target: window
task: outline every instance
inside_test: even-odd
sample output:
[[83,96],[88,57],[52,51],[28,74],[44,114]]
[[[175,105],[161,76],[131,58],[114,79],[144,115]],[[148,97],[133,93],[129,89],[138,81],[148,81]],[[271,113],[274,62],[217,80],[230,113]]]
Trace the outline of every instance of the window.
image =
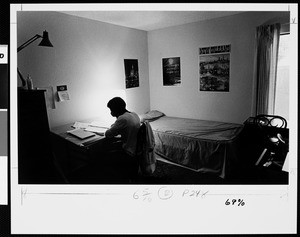
[[288,58],[289,52],[289,42],[290,34],[282,34],[280,35],[279,46],[278,58],[277,73],[276,90],[275,95],[275,112],[274,110],[275,115],[278,115],[284,117],[288,122],[289,118],[289,56]]

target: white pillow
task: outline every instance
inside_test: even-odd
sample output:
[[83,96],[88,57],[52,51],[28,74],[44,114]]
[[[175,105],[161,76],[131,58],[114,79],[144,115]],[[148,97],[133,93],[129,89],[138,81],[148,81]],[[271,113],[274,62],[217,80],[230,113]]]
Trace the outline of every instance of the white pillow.
[[147,113],[140,115],[139,115],[141,122],[146,121],[144,120],[153,121],[161,117],[165,116],[165,114],[157,110],[150,110],[152,111],[148,111]]

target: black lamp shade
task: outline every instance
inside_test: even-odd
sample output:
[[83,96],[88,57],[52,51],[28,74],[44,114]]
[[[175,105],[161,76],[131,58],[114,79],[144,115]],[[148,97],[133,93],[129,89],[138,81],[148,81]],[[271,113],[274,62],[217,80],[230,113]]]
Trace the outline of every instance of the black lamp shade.
[[53,47],[53,46],[49,39],[48,33],[47,31],[43,31],[42,41],[40,42],[39,46]]

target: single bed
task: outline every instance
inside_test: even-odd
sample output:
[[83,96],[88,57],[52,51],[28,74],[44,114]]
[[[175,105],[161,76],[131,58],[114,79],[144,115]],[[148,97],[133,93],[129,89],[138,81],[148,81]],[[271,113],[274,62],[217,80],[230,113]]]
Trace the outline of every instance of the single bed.
[[155,140],[155,153],[167,160],[173,163],[197,172],[209,173],[214,174],[222,178],[224,178],[238,160],[237,151],[238,137],[244,125],[239,124],[202,120],[166,116],[162,113],[158,111],[149,111],[149,112],[140,116],[141,120],[147,120],[149,121],[153,131]]

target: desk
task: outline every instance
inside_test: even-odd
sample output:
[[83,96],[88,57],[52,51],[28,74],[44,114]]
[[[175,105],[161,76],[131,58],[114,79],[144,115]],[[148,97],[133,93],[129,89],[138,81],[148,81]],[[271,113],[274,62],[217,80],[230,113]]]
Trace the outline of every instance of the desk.
[[95,134],[95,136],[85,139],[80,139],[75,137],[66,132],[73,129],[73,123],[57,127],[51,129],[51,135],[52,143],[56,161],[66,179],[68,179],[68,175],[85,166],[91,163],[95,158],[99,159],[100,157],[105,155],[106,152],[119,147],[121,142],[120,137],[108,138]]

